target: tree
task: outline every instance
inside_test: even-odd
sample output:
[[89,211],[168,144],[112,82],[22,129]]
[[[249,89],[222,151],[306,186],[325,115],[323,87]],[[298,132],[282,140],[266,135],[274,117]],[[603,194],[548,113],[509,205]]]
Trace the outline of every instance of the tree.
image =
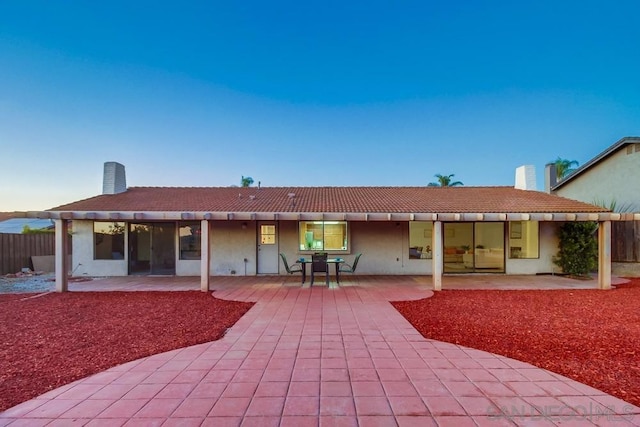
[[456,175],[452,174],[448,175],[435,174],[437,175],[433,175],[438,179],[438,182],[432,182],[427,185],[430,186],[449,187],[456,186],[460,186],[464,185],[462,182],[458,181],[453,181],[452,183],[452,178]]
[[556,177],[558,182],[563,179],[570,174],[575,171],[574,165],[576,167],[580,164],[574,160],[569,160],[558,157],[553,163],[556,169]]
[[242,176],[241,179],[241,187],[250,187],[254,182],[253,178],[252,177],[248,177]]

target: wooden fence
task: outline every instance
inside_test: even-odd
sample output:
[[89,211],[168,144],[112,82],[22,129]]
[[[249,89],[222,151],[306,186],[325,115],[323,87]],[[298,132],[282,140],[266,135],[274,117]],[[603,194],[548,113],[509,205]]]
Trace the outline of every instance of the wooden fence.
[[32,234],[8,234],[0,233],[0,274],[14,273],[20,271],[25,267],[33,268],[31,262],[31,256],[50,255],[55,255],[55,237],[54,233]]
[[612,221],[612,262],[640,262],[640,221]]

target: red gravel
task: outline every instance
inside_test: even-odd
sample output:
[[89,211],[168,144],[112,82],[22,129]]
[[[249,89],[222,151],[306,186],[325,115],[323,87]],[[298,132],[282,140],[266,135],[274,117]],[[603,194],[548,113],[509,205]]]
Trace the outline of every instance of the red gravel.
[[640,279],[633,279],[630,284],[617,286],[613,291],[589,290],[544,290],[534,291],[468,290],[454,290],[438,292],[432,298],[416,301],[394,302],[393,306],[427,338],[448,342],[499,354],[544,368],[589,385],[640,407]]
[[154,354],[218,339],[254,304],[219,300],[206,293],[194,291],[190,292],[99,292],[53,293],[33,298],[23,299],[34,295],[0,295],[0,412],[52,389],[126,362]]

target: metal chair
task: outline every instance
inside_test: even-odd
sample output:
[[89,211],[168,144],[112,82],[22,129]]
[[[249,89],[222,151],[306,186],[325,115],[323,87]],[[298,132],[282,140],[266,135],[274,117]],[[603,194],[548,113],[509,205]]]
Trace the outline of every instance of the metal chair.
[[311,286],[314,282],[314,274],[317,272],[324,272],[326,277],[326,283],[329,287],[329,269],[327,261],[328,255],[325,253],[321,254],[312,254],[311,273]]
[[279,253],[280,257],[281,257],[284,264],[286,270],[288,274],[300,273],[304,272],[303,271],[304,266],[299,264],[295,263],[291,265],[288,264],[286,257],[283,253]]
[[357,254],[354,260],[353,264],[343,263],[340,265],[339,269],[340,273],[355,273],[357,266],[359,260],[362,255],[362,253],[358,253],[360,254]]

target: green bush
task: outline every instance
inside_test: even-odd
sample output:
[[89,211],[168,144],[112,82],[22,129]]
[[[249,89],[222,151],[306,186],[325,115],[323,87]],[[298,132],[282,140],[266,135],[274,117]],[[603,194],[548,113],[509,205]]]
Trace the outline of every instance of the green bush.
[[31,229],[28,225],[24,225],[23,227],[22,234],[48,234],[55,233],[55,229]]
[[559,251],[554,261],[557,265],[561,267],[564,273],[575,276],[587,276],[597,268],[598,245],[597,240],[594,234],[598,227],[597,222],[567,222],[560,227],[559,232]]

